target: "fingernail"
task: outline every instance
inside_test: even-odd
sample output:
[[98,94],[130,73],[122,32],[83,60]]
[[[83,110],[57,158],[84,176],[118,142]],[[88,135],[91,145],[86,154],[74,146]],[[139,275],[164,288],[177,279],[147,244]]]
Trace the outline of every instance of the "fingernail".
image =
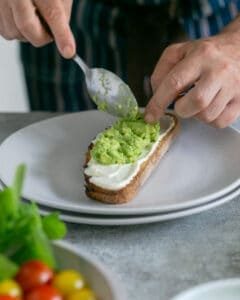
[[147,123],[154,123],[155,122],[155,118],[154,117],[151,113],[147,113],[145,117],[146,118],[144,118]]
[[65,58],[70,58],[74,55],[73,50],[73,48],[72,47],[68,45],[69,46],[65,46],[63,49],[63,53],[62,53]]

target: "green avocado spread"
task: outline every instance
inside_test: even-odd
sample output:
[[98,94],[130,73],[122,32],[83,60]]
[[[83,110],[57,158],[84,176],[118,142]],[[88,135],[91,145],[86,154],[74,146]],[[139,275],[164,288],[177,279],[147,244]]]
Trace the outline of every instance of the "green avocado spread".
[[157,139],[159,135],[160,131],[160,123],[153,124],[149,124],[145,123],[142,115],[138,114],[138,116],[134,119],[120,119],[111,127],[107,129],[102,133],[97,138],[91,151],[91,156],[100,164],[106,165],[115,164],[123,164],[132,163],[136,162],[139,158],[145,151],[149,150],[152,145]]

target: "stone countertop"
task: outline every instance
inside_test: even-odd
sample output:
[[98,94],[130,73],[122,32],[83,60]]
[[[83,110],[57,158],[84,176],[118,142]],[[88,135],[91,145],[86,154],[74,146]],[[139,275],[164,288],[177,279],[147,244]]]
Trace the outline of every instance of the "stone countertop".
[[[217,279],[233,277],[240,277],[240,197],[224,205],[199,214],[171,221],[146,225],[130,226],[114,226],[110,227],[69,224],[69,232],[67,240],[79,248],[84,250],[95,256],[117,274],[122,281],[128,293],[128,299],[135,300],[168,300],[181,291],[194,285]],[[24,126],[54,115],[47,113],[32,113],[30,114],[0,114],[0,142],[10,134]],[[240,130],[240,122],[237,125]]]

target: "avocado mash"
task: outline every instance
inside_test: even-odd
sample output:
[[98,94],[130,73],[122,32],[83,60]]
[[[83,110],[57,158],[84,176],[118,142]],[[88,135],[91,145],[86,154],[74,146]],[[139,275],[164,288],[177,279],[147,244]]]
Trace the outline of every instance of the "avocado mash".
[[98,110],[103,111],[107,111],[107,103],[105,102],[101,102],[99,101],[97,105]]
[[138,160],[138,159],[144,151],[149,150],[151,146],[157,139],[159,135],[160,131],[160,123],[152,124],[148,124],[144,122],[143,116],[139,114],[135,119],[120,119],[110,128],[101,133],[94,145],[91,151],[91,155],[98,163],[106,165],[115,164],[122,164],[133,163]]

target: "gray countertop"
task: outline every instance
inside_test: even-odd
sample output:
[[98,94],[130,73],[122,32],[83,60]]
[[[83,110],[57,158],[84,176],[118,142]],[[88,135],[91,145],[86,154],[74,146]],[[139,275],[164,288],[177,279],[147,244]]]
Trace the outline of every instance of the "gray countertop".
[[[91,253],[116,273],[123,283],[131,300],[168,300],[181,291],[194,285],[212,280],[233,277],[240,277],[240,197],[220,207],[195,215],[167,222],[146,225],[117,227],[103,227],[69,224],[69,232],[67,240],[79,248]],[[0,114],[0,142],[10,134],[20,128],[53,115],[45,113],[33,113],[31,114]]]

